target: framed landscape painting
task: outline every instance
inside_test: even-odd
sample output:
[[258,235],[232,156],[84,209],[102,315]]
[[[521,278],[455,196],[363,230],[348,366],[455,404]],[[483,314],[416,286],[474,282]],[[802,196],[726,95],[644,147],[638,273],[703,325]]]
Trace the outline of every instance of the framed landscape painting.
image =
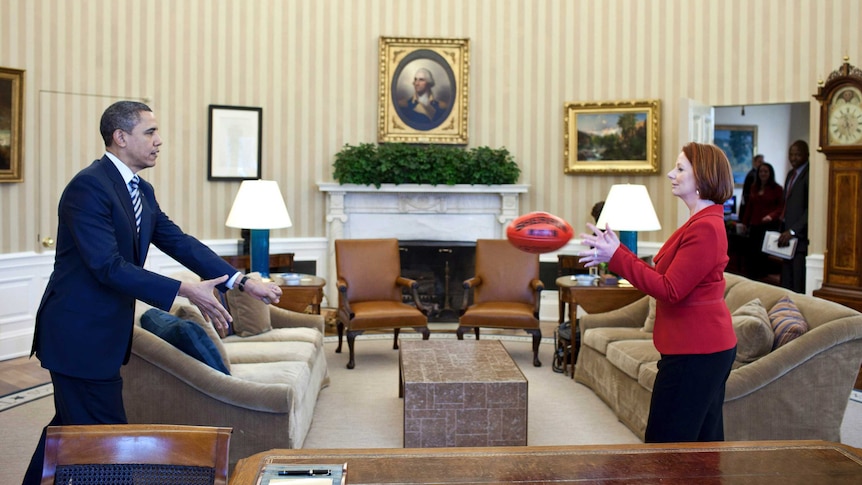
[[657,173],[659,168],[658,158],[660,150],[660,104],[658,100],[641,100],[637,101],[565,103],[564,124],[564,142],[565,174]]
[[730,163],[735,185],[742,185],[748,172],[752,169],[753,158],[757,149],[757,125],[716,125],[714,133],[714,143],[724,151]]
[[379,101],[378,142],[458,144],[468,144],[467,124],[469,53],[469,39],[397,38],[381,37],[379,45]]
[[24,70],[0,67],[0,182],[23,182],[23,177],[23,108]]

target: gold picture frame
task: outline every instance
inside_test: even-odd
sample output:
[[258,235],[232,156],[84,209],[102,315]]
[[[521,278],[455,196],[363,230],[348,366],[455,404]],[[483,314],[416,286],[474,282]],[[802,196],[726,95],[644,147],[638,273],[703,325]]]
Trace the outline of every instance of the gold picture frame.
[[[378,142],[428,143],[447,144],[468,144],[468,137],[469,39],[379,37],[379,103]],[[419,75],[425,80],[420,86],[413,82]],[[429,91],[418,93],[420,89]]]
[[23,182],[23,128],[24,70],[0,67],[0,182]]
[[633,101],[566,103],[564,117],[564,153],[566,174],[653,174],[659,172],[660,134],[660,100],[635,100]]

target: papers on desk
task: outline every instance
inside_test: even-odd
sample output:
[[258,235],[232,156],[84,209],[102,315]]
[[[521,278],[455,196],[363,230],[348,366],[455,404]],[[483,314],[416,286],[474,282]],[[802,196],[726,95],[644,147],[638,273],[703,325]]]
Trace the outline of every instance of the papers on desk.
[[790,239],[788,246],[782,247],[778,247],[778,240],[781,233],[776,231],[767,231],[765,234],[762,245],[762,252],[784,259],[792,259],[794,256],[798,242],[798,239],[794,237]]
[[274,464],[270,463],[263,466],[258,476],[256,485],[346,485],[347,464]]

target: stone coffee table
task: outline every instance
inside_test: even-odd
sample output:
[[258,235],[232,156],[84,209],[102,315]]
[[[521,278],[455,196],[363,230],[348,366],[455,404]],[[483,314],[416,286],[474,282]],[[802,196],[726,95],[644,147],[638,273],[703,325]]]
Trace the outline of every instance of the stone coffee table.
[[399,396],[404,398],[404,448],[448,447],[527,446],[527,408],[528,382],[499,340],[448,340],[401,340],[399,345],[400,379]]

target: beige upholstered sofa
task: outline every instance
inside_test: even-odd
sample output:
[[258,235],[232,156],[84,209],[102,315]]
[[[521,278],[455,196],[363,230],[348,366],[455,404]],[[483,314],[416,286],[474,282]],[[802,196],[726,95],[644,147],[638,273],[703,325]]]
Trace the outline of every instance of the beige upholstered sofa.
[[[230,335],[222,339],[209,324],[203,325],[230,371],[227,375],[190,356],[139,325],[134,328],[132,352],[129,364],[122,368],[125,406],[130,423],[153,423],[222,426],[233,428],[230,451],[231,464],[244,457],[273,448],[300,448],[310,427],[319,391],[328,384],[329,380],[323,345],[324,317],[292,312],[258,302],[231,289],[228,298],[236,329],[246,336]],[[178,297],[170,313],[200,324],[203,320],[198,310],[184,298]],[[150,307],[139,303],[139,316]]]
[[[789,296],[807,322],[809,330],[795,339],[748,363],[736,362],[727,383],[724,410],[726,440],[812,439],[840,441],[840,428],[849,397],[862,360],[862,314],[844,306],[731,274],[726,274],[725,301],[733,313],[757,297],[768,311],[783,296]],[[581,346],[575,370],[575,379],[589,387],[614,410],[621,421],[643,440],[652,389],[660,356],[652,344],[652,333],[643,330],[650,311],[649,296],[627,306],[607,313],[582,316],[580,320]],[[740,352],[745,354],[751,343],[751,335],[737,329]]]

